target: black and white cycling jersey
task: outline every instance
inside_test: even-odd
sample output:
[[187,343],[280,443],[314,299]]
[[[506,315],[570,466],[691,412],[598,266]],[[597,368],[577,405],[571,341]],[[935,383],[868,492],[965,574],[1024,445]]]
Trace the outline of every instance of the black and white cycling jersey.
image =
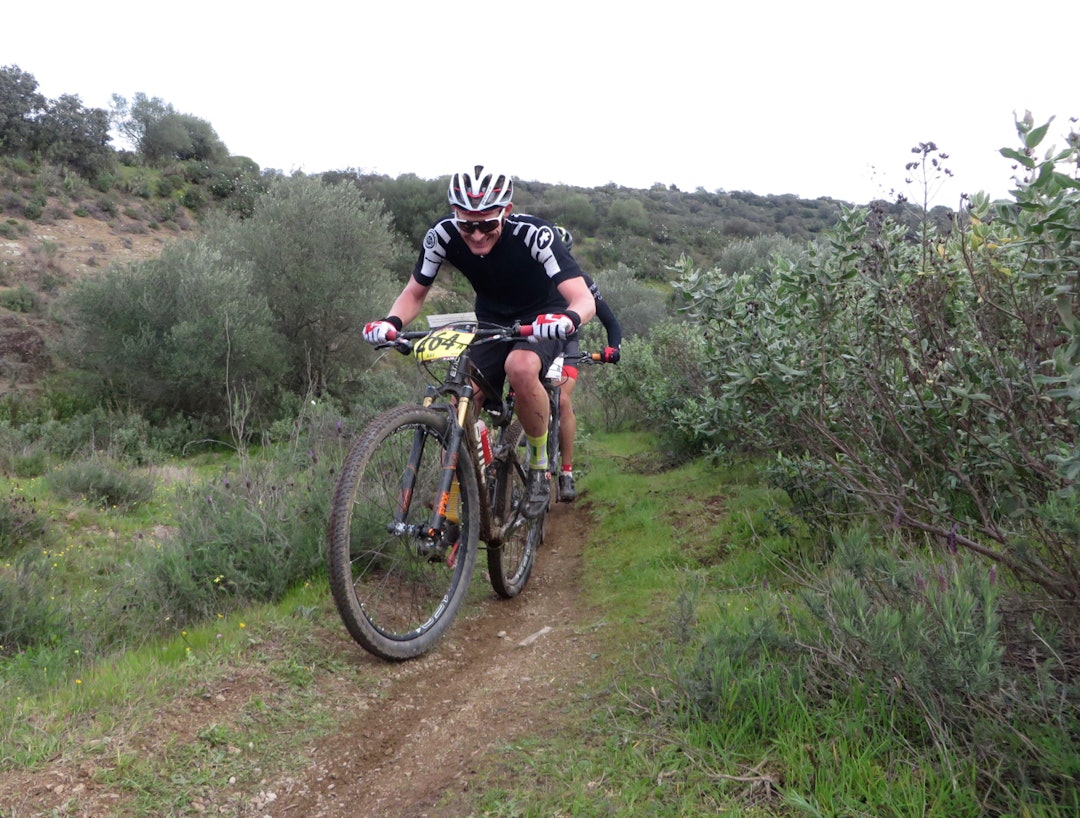
[[582,270],[556,235],[553,226],[545,220],[526,214],[512,213],[506,217],[501,237],[489,253],[483,256],[474,255],[460,234],[452,217],[448,216],[435,223],[426,234],[420,254],[412,274],[417,283],[428,287],[433,283],[443,263],[449,263],[464,275],[476,292],[475,310],[479,320],[496,323],[531,322],[540,314],[563,312],[568,304],[556,287],[565,280],[583,276]]

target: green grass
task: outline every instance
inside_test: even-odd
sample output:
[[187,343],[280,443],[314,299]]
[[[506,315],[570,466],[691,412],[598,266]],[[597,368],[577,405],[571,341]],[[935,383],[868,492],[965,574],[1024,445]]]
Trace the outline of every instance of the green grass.
[[[204,793],[220,789],[222,780],[234,779],[236,793],[254,793],[263,778],[301,763],[312,738],[337,728],[341,701],[327,691],[326,678],[359,690],[369,681],[353,660],[353,650],[346,644],[338,655],[326,650],[327,627],[339,631],[326,583],[311,583],[297,590],[276,606],[262,606],[191,629],[177,629],[174,636],[78,669],[37,693],[22,692],[12,679],[0,685],[0,758],[5,769],[29,768],[61,756],[93,766],[98,783],[116,786],[130,797],[115,815],[186,814]],[[170,735],[159,735],[160,722],[169,724]],[[145,746],[155,746],[153,754],[141,751]]]

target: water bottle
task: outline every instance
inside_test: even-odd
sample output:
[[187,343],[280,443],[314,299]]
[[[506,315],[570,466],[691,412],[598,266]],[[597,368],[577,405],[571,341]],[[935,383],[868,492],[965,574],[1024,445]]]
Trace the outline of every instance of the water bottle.
[[486,425],[482,419],[477,419],[475,426],[477,437],[477,455],[483,465],[489,465],[492,460],[492,451],[489,431]]

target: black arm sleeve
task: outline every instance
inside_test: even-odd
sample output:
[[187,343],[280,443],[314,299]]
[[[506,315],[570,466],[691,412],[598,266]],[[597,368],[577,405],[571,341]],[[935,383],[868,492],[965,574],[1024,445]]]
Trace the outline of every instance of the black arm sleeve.
[[622,338],[622,332],[621,327],[616,317],[605,299],[601,298],[596,298],[596,316],[605,328],[607,335],[608,346],[617,348],[621,346]]

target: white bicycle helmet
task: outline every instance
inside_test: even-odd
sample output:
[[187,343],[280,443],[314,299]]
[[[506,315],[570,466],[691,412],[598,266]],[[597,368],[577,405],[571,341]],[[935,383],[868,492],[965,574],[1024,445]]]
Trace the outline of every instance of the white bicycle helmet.
[[560,225],[556,225],[556,230],[567,249],[570,250],[573,245],[573,237],[569,230]]
[[481,165],[476,165],[472,170],[453,174],[450,181],[448,192],[448,204],[470,211],[484,211],[508,205],[512,202],[513,184],[510,176],[487,170]]

